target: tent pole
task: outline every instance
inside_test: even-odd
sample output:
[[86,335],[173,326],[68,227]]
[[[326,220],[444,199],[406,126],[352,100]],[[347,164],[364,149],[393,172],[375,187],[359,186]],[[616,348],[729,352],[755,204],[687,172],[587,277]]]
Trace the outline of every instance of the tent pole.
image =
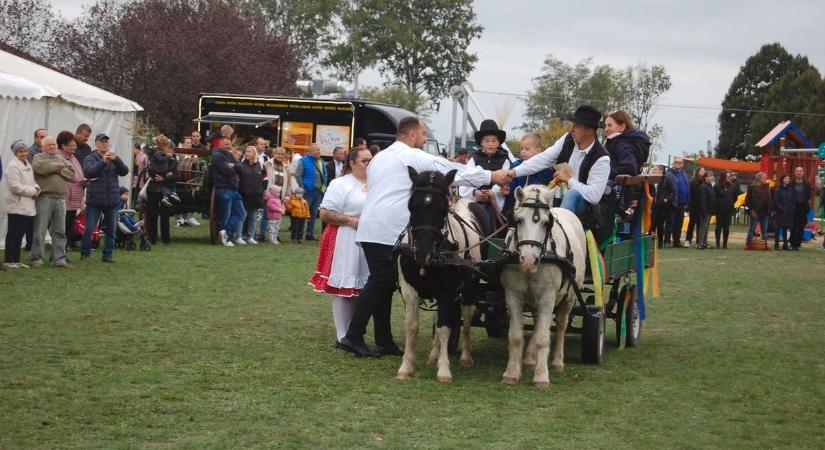
[[46,96],[45,111],[45,120],[44,127],[47,131],[48,133],[50,118],[50,98]]

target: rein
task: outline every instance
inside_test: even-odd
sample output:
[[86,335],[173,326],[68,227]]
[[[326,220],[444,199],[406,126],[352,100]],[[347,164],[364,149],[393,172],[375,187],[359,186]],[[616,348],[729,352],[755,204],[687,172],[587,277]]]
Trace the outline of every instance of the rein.
[[[409,236],[410,246],[415,249],[414,233],[419,232],[432,233],[436,235],[436,247],[432,253],[432,258],[434,265],[438,265],[450,263],[456,265],[468,265],[451,258],[462,255],[464,260],[470,260],[470,251],[489,241],[509,226],[505,221],[501,226],[475,244],[463,249],[458,248],[457,230],[454,229],[447,216],[444,226],[440,228],[430,225],[408,225],[399,237],[396,243],[396,247],[400,246],[405,234]],[[424,204],[432,204],[432,195],[441,195],[449,202],[449,191],[442,188],[435,183],[435,174],[431,172],[428,182],[422,186],[414,186],[410,189],[412,194],[427,194],[424,199]],[[469,229],[481,238],[482,233],[478,225],[467,220],[459,215],[451,206],[447,211],[447,215],[455,219],[465,242],[468,245],[470,240]],[[423,276],[427,271],[422,267],[420,271]],[[408,205],[413,201],[411,195]]]

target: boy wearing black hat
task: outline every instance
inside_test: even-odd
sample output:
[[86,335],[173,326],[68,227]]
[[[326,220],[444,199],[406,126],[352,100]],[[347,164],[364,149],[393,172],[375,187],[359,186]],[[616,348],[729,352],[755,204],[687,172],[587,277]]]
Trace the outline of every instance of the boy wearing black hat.
[[573,122],[569,132],[556,141],[552,146],[510,171],[511,176],[519,177],[533,174],[560,163],[568,163],[572,169],[572,173],[562,170],[557,171],[554,176],[555,181],[567,183],[570,189],[564,196],[561,206],[581,216],[587,210],[589,205],[597,205],[604,194],[610,171],[610,158],[596,138],[596,130],[601,127],[601,112],[590,106],[581,106],[568,119]]
[[[479,129],[475,134],[475,141],[480,149],[474,153],[467,163],[468,168],[475,167],[481,167],[489,171],[495,171],[501,169],[506,170],[510,169],[512,159],[510,153],[501,146],[506,139],[506,132],[500,129],[494,120],[488,119],[481,123]],[[500,185],[488,184],[475,187],[459,187],[459,193],[462,197],[473,198],[479,203],[483,204],[492,218],[494,208],[493,201],[495,201],[495,206],[499,211],[504,207],[506,192],[502,192]]]

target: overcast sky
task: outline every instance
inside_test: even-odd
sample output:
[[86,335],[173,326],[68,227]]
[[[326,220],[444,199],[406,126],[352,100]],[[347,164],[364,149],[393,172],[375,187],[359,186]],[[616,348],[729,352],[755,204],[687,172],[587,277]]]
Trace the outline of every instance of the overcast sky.
[[[483,35],[471,45],[470,51],[478,54],[479,60],[469,80],[477,91],[503,92],[524,95],[531,87],[533,78],[539,75],[544,57],[551,53],[570,65],[590,55],[596,63],[623,67],[640,63],[664,65],[672,77],[673,87],[659,103],[669,105],[705,106],[718,107],[739,67],[765,43],[780,42],[791,54],[804,54],[821,72],[825,71],[825,0],[797,0],[781,2],[763,0],[733,1],[704,0],[682,1],[629,0],[613,2],[582,0],[566,2],[527,0],[475,0],[478,22],[484,27]],[[716,143],[718,110],[689,109],[662,106],[655,109],[652,122],[661,123],[665,129],[664,153],[657,156],[659,160],[667,160],[667,154],[689,153],[704,149],[708,140]],[[497,116],[496,110],[507,104],[513,111],[505,127],[512,135],[520,135],[521,131],[511,132],[523,122],[521,98],[507,95],[479,94],[479,98],[493,119]],[[445,99],[438,114],[431,121],[438,140],[449,141],[452,105],[451,100]],[[66,16],[72,17],[81,13],[80,4],[67,0],[53,0],[53,4]],[[375,72],[366,72],[361,79],[361,84],[379,85],[382,81]]]

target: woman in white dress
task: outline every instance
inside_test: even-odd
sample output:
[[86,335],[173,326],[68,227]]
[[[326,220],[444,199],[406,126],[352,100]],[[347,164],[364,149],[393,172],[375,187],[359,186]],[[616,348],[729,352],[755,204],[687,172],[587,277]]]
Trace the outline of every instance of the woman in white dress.
[[310,281],[315,291],[330,294],[332,298],[332,308],[337,337],[336,344],[346,335],[348,325],[355,310],[355,303],[360,292],[369,277],[369,270],[362,250],[355,241],[360,216],[366,198],[367,188],[367,168],[372,156],[368,150],[354,148],[348,154],[343,176],[336,178],[330,183],[320,206],[320,217],[327,225],[321,239],[318,259],[315,272]]

